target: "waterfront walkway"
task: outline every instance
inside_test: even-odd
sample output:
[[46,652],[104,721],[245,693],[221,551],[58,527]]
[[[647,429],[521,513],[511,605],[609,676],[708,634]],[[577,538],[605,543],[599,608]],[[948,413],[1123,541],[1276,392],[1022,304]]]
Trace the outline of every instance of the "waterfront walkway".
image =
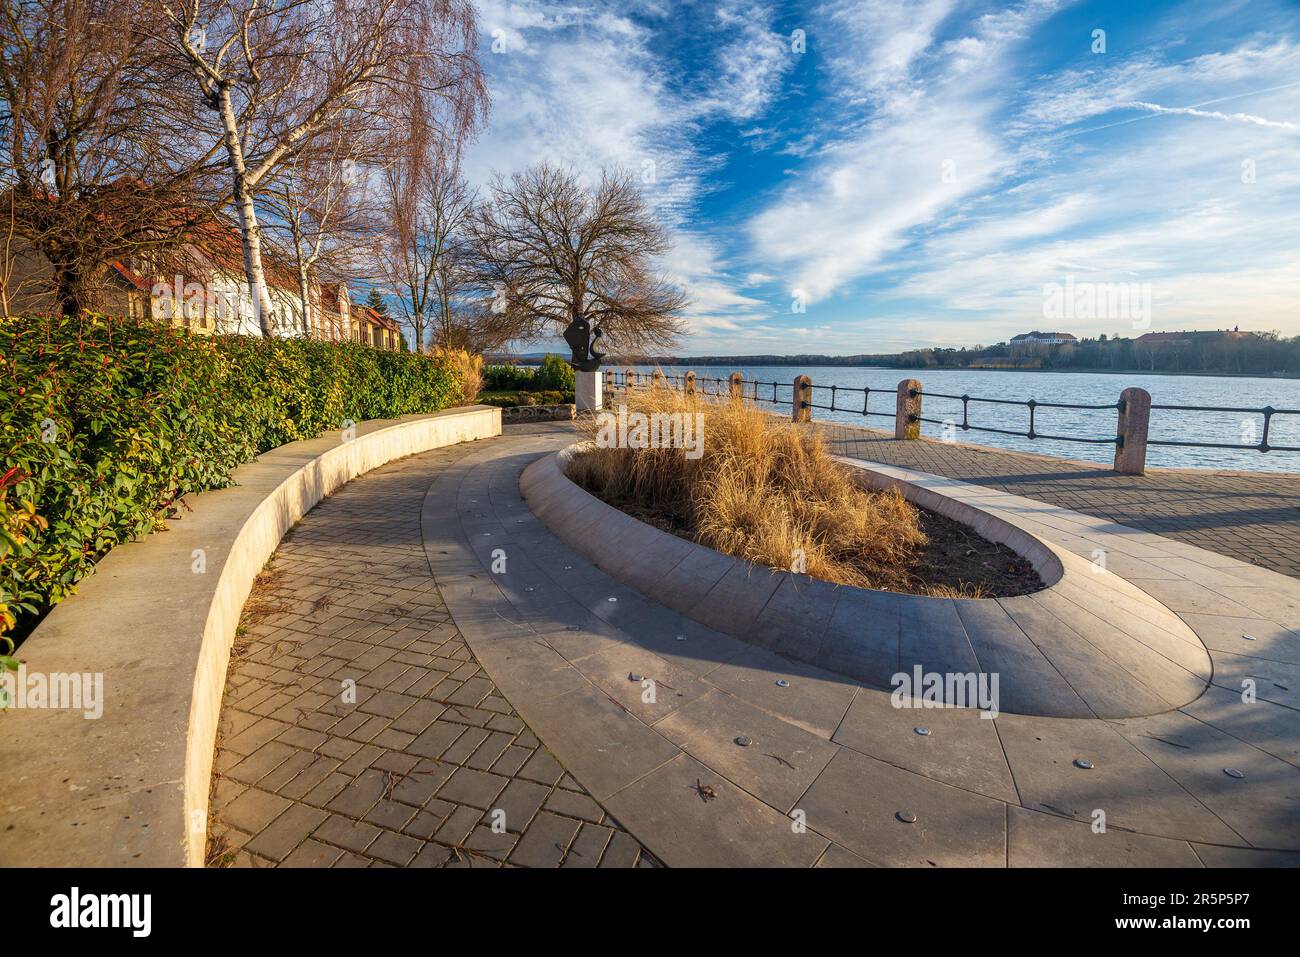
[[[1028,497],[1178,540],[1294,577],[1300,577],[1300,474],[1179,469],[1149,469],[1144,476],[1119,475],[1106,466],[1047,455],[1020,453],[962,442],[947,443],[929,439],[902,442],[883,432],[833,423],[819,423],[836,454],[928,472]],[[1062,444],[1042,442],[1044,453]],[[1260,456],[1261,465],[1267,465],[1267,456]]]
[[[669,864],[778,865],[1296,865],[1300,825],[1297,605],[1261,578],[1245,582],[1184,557],[1177,583],[1154,583],[1187,611],[1217,659],[1215,684],[1198,703],[1150,717],[1120,720],[1039,718],[1010,714],[985,722],[978,713],[954,708],[917,715],[890,707],[889,695],[713,631],[650,602],[561,545],[520,496],[518,477],[529,462],[574,440],[570,423],[510,427],[503,436],[414,456],[364,475],[319,505],[287,536],[244,610],[239,648],[231,663],[214,779],[211,861],[249,866],[643,866],[656,864],[647,847]],[[1283,531],[1274,559],[1296,563],[1296,492],[1282,482],[1160,473],[1134,480],[1078,463],[925,441],[906,443],[845,429],[830,436],[840,453],[960,478],[1108,518],[1190,524],[1160,531],[1175,538],[1198,533],[1191,506],[1174,499],[1179,487],[1212,503],[1237,495],[1235,523],[1225,502],[1204,521],[1201,545],[1231,556],[1254,526]],[[1211,576],[1243,603],[1272,602],[1274,622],[1252,619],[1250,642],[1243,640],[1242,610],[1220,595],[1212,608],[1175,588],[1193,571]],[[1242,675],[1259,684],[1258,703],[1240,704]],[[1100,807],[1113,825],[1102,837],[1089,826]],[[487,573],[499,550],[509,557],[509,574]],[[645,703],[642,676],[656,679],[660,697]],[[1103,644],[1105,623],[1074,624]]]

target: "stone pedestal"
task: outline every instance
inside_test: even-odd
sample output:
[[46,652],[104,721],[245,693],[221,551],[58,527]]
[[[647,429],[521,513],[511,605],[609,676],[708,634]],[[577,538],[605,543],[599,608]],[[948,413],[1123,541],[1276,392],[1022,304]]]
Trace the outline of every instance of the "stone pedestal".
[[603,377],[600,371],[587,372],[583,371],[577,371],[575,377],[575,395],[576,409],[578,413],[600,411],[603,407]]

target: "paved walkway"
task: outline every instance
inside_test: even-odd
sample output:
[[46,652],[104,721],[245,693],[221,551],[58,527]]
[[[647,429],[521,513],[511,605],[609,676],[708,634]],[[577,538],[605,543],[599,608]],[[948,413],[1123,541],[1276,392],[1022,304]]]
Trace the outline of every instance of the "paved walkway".
[[[837,454],[928,472],[1025,496],[1182,541],[1295,577],[1300,577],[1300,474],[1221,472],[1209,470],[1155,469],[1142,476],[1121,476],[1104,466],[1045,455],[1019,453],[961,442],[949,443],[927,439],[903,442],[881,432],[826,422],[822,426]],[[1044,450],[1061,446],[1044,442]]]
[[[285,540],[246,607],[225,701],[214,785],[211,859],[215,864],[349,866],[498,866],[735,865],[748,866],[1259,865],[1300,863],[1300,701],[1300,605],[1288,580],[1183,546],[1125,532],[1133,547],[1117,553],[1141,567],[1144,547],[1181,569],[1140,584],[1193,627],[1216,657],[1215,686],[1190,706],[1144,718],[1112,720],[1004,715],[990,722],[963,708],[917,713],[893,707],[888,693],[786,658],[672,612],[596,567],[559,541],[520,494],[519,476],[530,461],[573,440],[571,425],[512,426],[504,436],[412,457],[361,477],[319,505]],[[978,468],[980,450],[888,440],[860,456],[934,455],[933,469]],[[1014,490],[1037,498],[1062,477],[1052,480],[1005,468],[982,484],[1026,481]],[[1052,535],[1052,515],[1029,501],[1035,526]],[[1098,510],[1107,502],[1087,483],[1073,491]],[[1241,701],[1240,680],[1258,683],[1258,703]],[[1089,641],[1105,643],[1103,622],[1088,625]],[[671,569],[688,589],[701,587],[688,570]],[[1109,829],[1099,837],[1091,826],[1104,809]]]
[[[471,647],[520,713],[563,764],[651,850],[669,866],[1259,866],[1300,864],[1300,712],[1297,708],[1300,586],[1276,574],[1143,533],[986,489],[946,487],[1049,539],[1100,548],[1163,577],[1139,582],[1153,597],[1104,608],[1078,593],[1076,609],[1024,609],[1020,625],[1039,641],[1113,648],[1107,616],[1175,614],[1192,625],[1224,669],[1204,696],[1182,708],[1135,719],[1056,718],[1004,713],[992,721],[969,709],[898,709],[887,692],[779,655],[652,602],[560,541],[546,525],[550,499],[523,500],[518,476],[538,456],[571,440],[569,429],[534,427],[482,444],[437,477],[426,502],[425,539],[445,599]],[[643,573],[671,577],[709,600],[711,584],[703,569],[663,566]],[[900,643],[901,670],[923,652],[924,640]],[[927,637],[924,619],[903,622],[909,638]],[[596,535],[603,517],[595,502],[587,521]],[[1248,702],[1241,693],[1245,677],[1259,693]],[[629,546],[651,553],[654,544],[640,538]],[[859,615],[864,640],[876,624]],[[492,569],[497,553],[508,555],[508,567]]]
[[215,865],[288,866],[635,866],[655,863],[538,741],[477,662],[448,613],[430,571],[420,531],[421,506],[430,483],[441,470],[484,443],[469,443],[408,458],[360,477],[316,507],[284,540],[246,605],[229,674],[215,767],[209,859]]

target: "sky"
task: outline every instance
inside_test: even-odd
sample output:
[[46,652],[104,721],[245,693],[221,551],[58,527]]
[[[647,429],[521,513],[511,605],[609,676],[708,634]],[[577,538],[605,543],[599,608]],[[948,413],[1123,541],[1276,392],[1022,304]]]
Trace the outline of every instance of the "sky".
[[[917,347],[988,345],[1037,328],[1086,336],[1234,327],[1300,336],[1300,0],[1258,0],[982,3],[959,0],[830,0],[804,3],[539,0],[479,0],[482,53],[493,101],[488,125],[466,152],[466,173],[477,183],[546,159],[596,179],[603,167],[631,170],[674,241],[661,269],[691,296],[680,354],[889,353]],[[1068,287],[1081,303],[1063,314],[1058,292]],[[1114,291],[1151,306],[1125,310]]]

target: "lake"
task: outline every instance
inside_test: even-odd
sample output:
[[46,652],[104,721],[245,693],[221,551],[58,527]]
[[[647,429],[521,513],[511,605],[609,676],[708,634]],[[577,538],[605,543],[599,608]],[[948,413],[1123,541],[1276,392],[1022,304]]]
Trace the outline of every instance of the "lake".
[[[1094,438],[1114,436],[1117,413],[1113,407],[1125,387],[1140,387],[1151,393],[1153,405],[1221,406],[1251,408],[1300,409],[1300,379],[1102,373],[831,367],[712,366],[694,368],[698,377],[726,379],[734,370],[742,373],[747,381],[779,382],[777,396],[788,410],[793,379],[801,373],[812,377],[815,405],[831,405],[829,386],[854,389],[871,388],[868,410],[893,415],[897,382],[908,377],[920,380],[925,394],[922,416],[940,421],[921,425],[924,436],[943,438],[945,419],[959,426],[962,420],[961,401],[939,398],[931,393],[1014,400],[1113,406],[1103,410],[1038,408],[1035,420],[1035,432]],[[1261,414],[1152,410],[1150,439],[1248,444],[1258,443],[1264,419]],[[1148,466],[1300,472],[1300,453],[1154,446],[1148,447]],[[1114,445],[1099,445],[949,428],[956,441],[1105,463],[1113,461]],[[970,425],[1028,432],[1029,410],[1025,407],[970,402]],[[838,392],[834,404],[845,412],[814,408],[814,418],[893,431],[891,419],[861,415],[863,394]],[[1270,426],[1270,445],[1300,446],[1300,415],[1277,415]],[[685,374],[687,367],[662,367],[665,374]],[[650,366],[633,366],[639,372],[652,371]],[[759,397],[772,395],[770,385]]]

